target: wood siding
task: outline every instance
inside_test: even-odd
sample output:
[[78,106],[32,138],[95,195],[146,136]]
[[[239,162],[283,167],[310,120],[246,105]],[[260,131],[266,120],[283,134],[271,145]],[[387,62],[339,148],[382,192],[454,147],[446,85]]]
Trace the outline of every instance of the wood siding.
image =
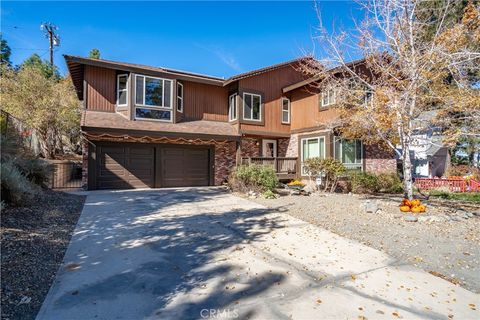
[[105,68],[90,66],[87,65],[85,69],[86,95],[86,101],[85,105],[88,110],[97,111],[115,112],[116,96],[116,74],[115,70]]
[[291,129],[293,132],[298,130],[326,126],[333,121],[338,116],[338,112],[332,108],[319,108],[319,94],[310,92],[305,89],[298,89],[290,94],[291,104]]
[[226,87],[220,87],[198,83],[183,81],[184,89],[184,110],[183,117],[185,121],[196,120],[228,121],[228,95]]
[[[261,125],[241,123],[241,131],[247,131],[281,133],[290,133],[290,124],[282,124],[281,117],[281,107],[282,88],[297,82],[301,81],[305,78],[301,73],[297,71],[291,66],[284,66],[286,67],[269,72],[250,77],[245,79],[239,80],[239,85],[240,91],[257,93],[262,92],[263,113],[262,116],[264,125]],[[243,100],[239,105],[240,113],[243,117]]]

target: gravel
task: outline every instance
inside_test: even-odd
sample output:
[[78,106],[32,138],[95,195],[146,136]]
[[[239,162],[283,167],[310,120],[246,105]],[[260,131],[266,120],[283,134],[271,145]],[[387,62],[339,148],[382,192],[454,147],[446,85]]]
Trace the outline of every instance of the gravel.
[[[398,205],[402,199],[385,197],[379,198],[354,195],[317,193],[310,196],[282,196],[276,199],[267,199],[259,198],[252,200],[270,208],[274,208],[343,236],[360,242],[369,246],[385,252],[401,261],[417,266],[435,275],[457,284],[474,292],[480,293],[480,206],[438,201],[424,202],[427,206],[427,213],[418,216],[430,218],[417,221],[406,221],[405,217],[410,215],[399,212]],[[374,212],[366,212],[367,199],[377,204],[379,209]],[[463,212],[470,212],[468,220]]]
[[73,231],[82,209],[85,197],[81,196],[47,190],[34,201],[34,205],[27,207],[9,207],[1,211],[1,319],[34,319],[39,310],[56,274],[70,240]]

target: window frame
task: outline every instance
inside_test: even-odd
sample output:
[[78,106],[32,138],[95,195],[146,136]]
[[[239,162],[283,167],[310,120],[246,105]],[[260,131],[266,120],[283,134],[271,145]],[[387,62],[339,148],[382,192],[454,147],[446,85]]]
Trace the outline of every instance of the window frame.
[[[238,94],[236,93],[229,95],[228,113],[229,121],[236,121],[238,118],[238,111],[237,98]],[[231,106],[232,108],[231,102],[233,97],[233,108],[235,111],[233,116],[232,118],[232,113]]]
[[[243,103],[242,116],[243,120],[250,121],[258,122],[262,122],[262,96],[259,94],[247,92],[244,92],[243,95]],[[246,118],[245,115],[246,100],[245,97],[246,95],[250,95],[252,100],[252,107],[251,118]],[[254,119],[253,116],[253,97],[255,96],[259,97],[259,119]]]
[[318,155],[321,159],[325,159],[326,157],[326,137],[324,136],[314,136],[312,137],[305,137],[300,139],[301,146],[300,149],[300,167],[301,176],[306,176],[307,174],[304,170],[304,141],[313,140],[317,140],[319,147],[320,145],[320,139],[323,140],[323,146],[324,146],[323,150],[323,154]]
[[[323,107],[327,107],[335,104],[336,102],[336,90],[333,88],[329,88],[325,90],[327,91],[322,90],[321,97],[321,106]],[[330,101],[330,92],[334,93],[333,94],[333,101]],[[324,104],[324,99],[325,95],[327,96],[327,100],[328,100],[326,104]]]
[[[134,120],[149,121],[172,122],[174,117],[173,112],[175,111],[173,107],[173,91],[174,85],[173,87],[174,82],[172,79],[156,77],[140,74],[135,74],[134,107]],[[170,91],[171,103],[170,107],[162,106],[145,105],[146,78],[162,80],[162,105],[165,101],[165,81],[169,81],[171,85],[170,86]],[[142,109],[162,110],[170,112],[170,120],[160,119],[154,119],[138,117],[136,116],[136,112],[137,108]],[[142,104],[137,103],[137,82],[139,77],[143,77],[143,89],[142,96],[143,94]]]
[[[129,75],[127,74],[118,74],[117,77],[116,99],[116,106],[119,107],[128,107],[129,92],[128,88],[129,84]],[[126,103],[124,104],[119,104],[119,102],[120,92],[124,92],[125,91],[126,93]],[[122,77],[126,77],[126,88],[121,90],[119,89],[120,79]]]
[[[184,98],[183,100],[184,92],[184,87],[182,83],[181,82],[177,82],[177,104],[176,108],[178,112],[183,113],[184,105]],[[179,94],[179,89],[181,86],[181,97]],[[179,108],[179,102],[181,102],[181,108]]]
[[[351,170],[355,170],[355,167],[359,167],[360,171],[364,171],[364,153],[363,142],[359,139],[346,139],[339,137],[334,137],[334,139],[333,158],[341,162],[348,170],[353,169]],[[355,149],[354,153],[356,159],[357,151],[357,141],[361,142],[360,143],[360,162],[358,163],[349,163],[343,162],[343,149],[342,145],[343,141],[347,141],[349,140],[354,141],[355,143]],[[337,157],[337,144],[339,144],[339,149],[340,153]]]
[[[284,124],[290,124],[291,122],[291,102],[289,98],[283,97],[282,96],[281,105],[282,109],[281,116],[281,123]],[[284,120],[284,112],[287,112],[288,114],[288,119],[286,123]],[[284,110],[284,101],[287,101],[287,110]]]

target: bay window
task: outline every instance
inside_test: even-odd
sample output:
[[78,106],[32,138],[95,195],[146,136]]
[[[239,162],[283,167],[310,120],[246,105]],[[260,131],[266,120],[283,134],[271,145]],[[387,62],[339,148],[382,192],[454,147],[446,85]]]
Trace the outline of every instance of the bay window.
[[181,83],[177,83],[177,111],[182,112],[183,112],[183,84]]
[[257,94],[245,93],[243,95],[243,120],[261,121],[261,96]]
[[135,115],[136,119],[147,119],[172,122],[172,100],[173,82],[172,80],[146,76],[136,75],[135,94]]
[[338,137],[335,137],[334,142],[334,158],[342,163],[347,169],[358,170],[363,170],[363,146],[361,140],[352,140],[342,139]]
[[282,98],[282,123],[287,124],[291,123],[290,122],[290,108],[291,110],[290,104],[290,100],[287,98]]
[[117,107],[122,106],[127,106],[128,104],[128,75],[126,74],[119,74],[117,77],[117,99],[116,101]]
[[313,137],[311,138],[307,138],[301,139],[301,159],[302,175],[306,175],[309,173],[305,169],[303,165],[305,160],[313,158],[319,157],[323,159],[325,158],[325,137]]
[[237,94],[233,94],[229,96],[229,112],[228,110],[229,116],[229,121],[232,121],[237,120]]

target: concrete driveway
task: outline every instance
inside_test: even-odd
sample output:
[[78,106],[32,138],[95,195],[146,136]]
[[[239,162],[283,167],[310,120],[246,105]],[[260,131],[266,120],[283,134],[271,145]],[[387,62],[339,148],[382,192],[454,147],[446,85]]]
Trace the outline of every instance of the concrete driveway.
[[62,266],[36,319],[197,319],[205,318],[230,319],[258,318],[263,319],[384,319],[479,319],[480,296],[409,265],[401,265],[383,253],[278,212],[270,212],[262,206],[234,196],[216,188],[193,188],[185,189],[90,192]]

